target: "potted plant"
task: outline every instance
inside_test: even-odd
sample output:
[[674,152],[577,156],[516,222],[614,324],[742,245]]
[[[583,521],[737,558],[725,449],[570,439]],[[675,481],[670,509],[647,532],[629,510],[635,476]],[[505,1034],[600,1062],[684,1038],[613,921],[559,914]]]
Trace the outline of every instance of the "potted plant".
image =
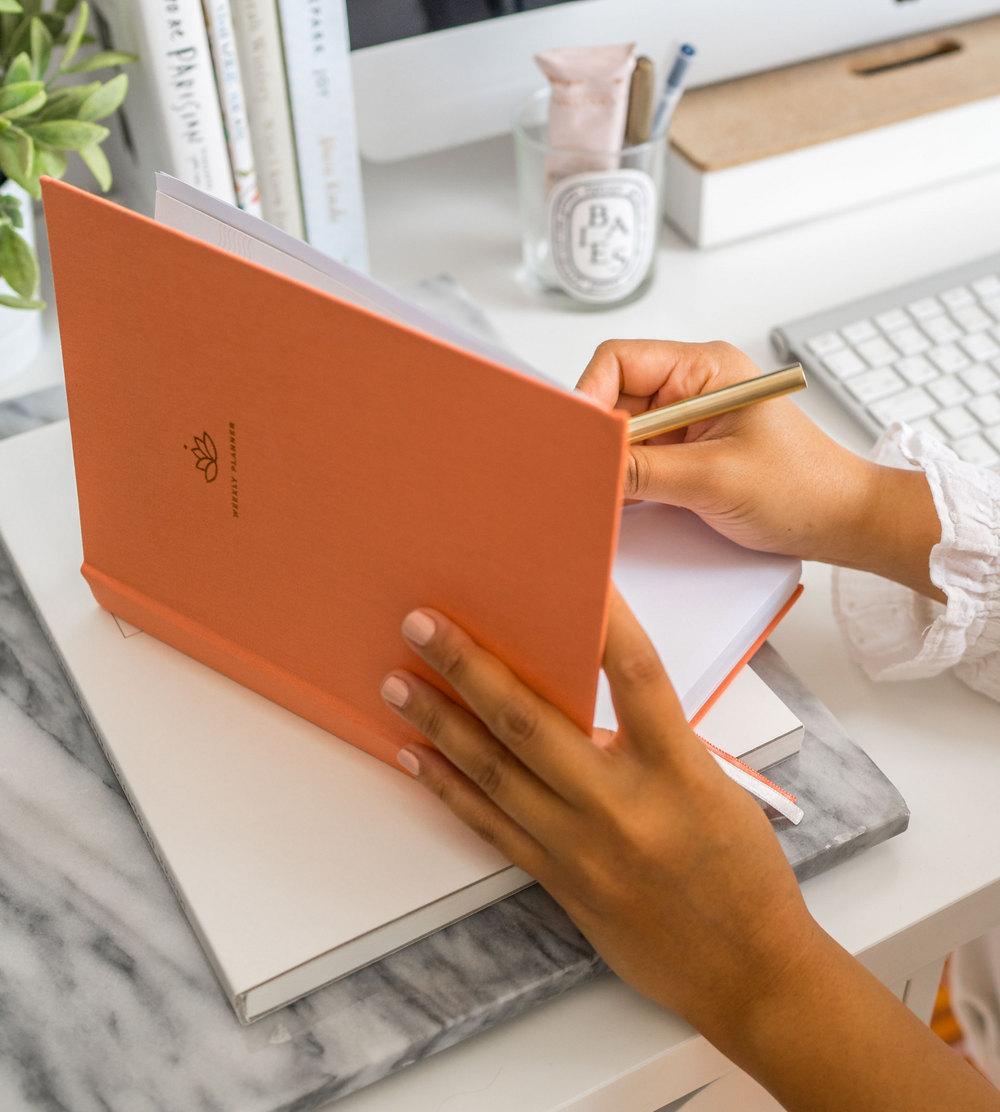
[[[112,183],[111,169],[100,145],[110,132],[97,122],[116,111],[126,95],[128,79],[123,72],[107,81],[73,82],[75,76],[136,61],[135,55],[105,50],[75,62],[81,44],[92,40],[85,34],[90,12],[86,0],[56,0],[52,11],[42,11],[42,0],[0,0],[0,354],[0,379],[16,375],[35,354],[41,342],[41,319],[38,312],[45,304],[37,298],[39,275],[35,256],[31,200],[40,198],[39,176],[46,174],[60,179],[66,172],[68,151],[77,151],[105,193]],[[65,46],[57,65],[52,65],[53,48]],[[71,30],[66,31],[66,24],[75,10],[77,14]]]

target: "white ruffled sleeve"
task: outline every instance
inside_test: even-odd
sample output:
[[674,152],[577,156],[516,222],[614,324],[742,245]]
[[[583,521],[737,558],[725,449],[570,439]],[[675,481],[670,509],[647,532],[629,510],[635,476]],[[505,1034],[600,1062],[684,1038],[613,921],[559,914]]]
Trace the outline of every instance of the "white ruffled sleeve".
[[877,463],[925,471],[942,527],[941,541],[930,552],[930,579],[948,597],[946,606],[874,574],[839,568],[834,570],[833,597],[835,614],[852,656],[874,680],[919,679],[953,667],[957,676],[972,687],[1000,701],[1000,475],[964,462],[937,440],[897,423],[880,438],[872,454]]

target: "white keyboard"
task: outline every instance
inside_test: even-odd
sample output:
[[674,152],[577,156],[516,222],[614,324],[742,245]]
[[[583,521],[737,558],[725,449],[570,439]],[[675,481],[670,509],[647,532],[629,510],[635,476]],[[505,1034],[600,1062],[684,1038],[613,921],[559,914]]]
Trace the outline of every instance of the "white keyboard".
[[876,434],[898,420],[931,434],[955,450],[962,459],[979,466],[1000,469],[1000,255],[780,327],[770,337],[780,359],[796,359],[827,386],[862,423]]

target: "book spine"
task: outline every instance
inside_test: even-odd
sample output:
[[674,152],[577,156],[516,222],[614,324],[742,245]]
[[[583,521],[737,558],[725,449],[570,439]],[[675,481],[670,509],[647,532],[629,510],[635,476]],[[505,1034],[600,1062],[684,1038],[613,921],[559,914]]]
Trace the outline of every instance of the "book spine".
[[232,25],[232,15],[229,0],[202,0],[231,163],[237,203],[241,209],[259,217],[262,213],[243,85]]
[[264,219],[297,238],[304,238],[304,226],[288,95],[286,85],[276,0],[231,0],[234,33],[244,82],[251,138],[256,158],[256,167]]
[[147,127],[162,127],[173,165],[172,172],[181,180],[230,204],[236,201],[233,180],[204,20],[199,0],[138,0],[134,13],[141,21],[147,50],[142,59],[154,87],[154,98],[160,109],[160,119],[144,121]]
[[368,267],[360,167],[358,155],[345,0],[278,0],[289,95],[299,171],[307,242],[334,259],[364,272]]

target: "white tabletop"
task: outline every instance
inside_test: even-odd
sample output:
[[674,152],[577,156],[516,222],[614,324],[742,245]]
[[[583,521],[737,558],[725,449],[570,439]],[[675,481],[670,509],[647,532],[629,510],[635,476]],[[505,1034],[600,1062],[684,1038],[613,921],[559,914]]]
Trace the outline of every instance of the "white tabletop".
[[[566,384],[573,384],[599,342],[612,336],[731,341],[768,369],[778,366],[766,340],[770,327],[1000,250],[1000,173],[991,173],[726,247],[695,251],[667,228],[660,248],[656,282],[645,299],[617,311],[571,312],[555,310],[519,285],[520,255],[512,149],[503,139],[394,165],[365,167],[373,274],[395,286],[445,272],[470,291],[517,353]],[[904,979],[1000,920],[1000,707],[948,675],[917,683],[875,685],[848,658],[831,613],[828,568],[805,565],[805,595],[771,640],[902,792],[913,812],[908,832],[802,885],[809,907],[824,928],[890,985]],[[677,1019],[606,977],[337,1103],[342,1112],[524,1110],[654,1110],[724,1071],[716,1054]],[[857,451],[868,451],[870,437],[818,385],[796,400],[827,432]]]
[[[599,342],[612,336],[731,341],[768,369],[777,365],[766,340],[771,326],[1000,250],[1000,173],[984,175],[727,247],[698,252],[665,230],[654,287],[644,299],[619,311],[571,312],[554,310],[519,285],[520,248],[512,149],[507,139],[391,165],[366,167],[365,180],[373,275],[395,286],[447,272],[473,295],[517,354],[570,386]],[[1000,707],[948,676],[917,683],[875,686],[847,657],[830,610],[828,568],[805,565],[806,593],[771,640],[902,792],[913,813],[908,832],[802,885],[808,904],[822,926],[890,985],[903,980],[1000,920]],[[613,978],[603,978],[337,1102],[338,1112],[493,1112],[557,1110],[650,1112],[730,1069],[721,1056],[677,1018],[644,1000]],[[818,385],[796,399],[832,436],[860,452],[871,446],[868,436]],[[4,386],[5,397],[47,384],[58,377],[58,354],[52,343],[30,372]]]

